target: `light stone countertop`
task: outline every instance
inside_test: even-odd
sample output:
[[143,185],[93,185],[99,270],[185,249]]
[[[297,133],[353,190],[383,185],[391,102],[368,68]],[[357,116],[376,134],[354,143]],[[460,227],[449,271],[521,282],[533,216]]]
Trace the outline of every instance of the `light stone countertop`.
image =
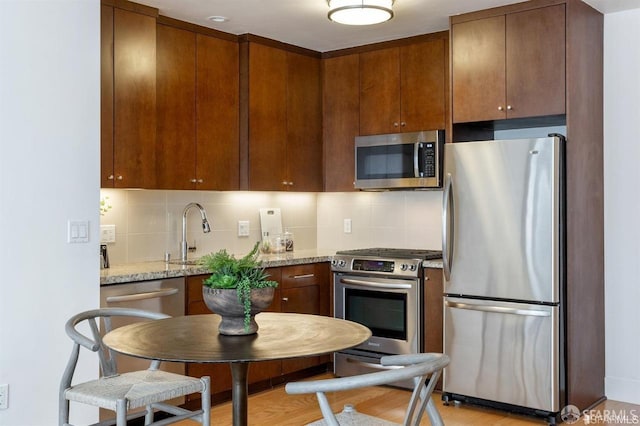
[[[155,280],[205,274],[211,273],[208,269],[199,265],[188,265],[168,264],[163,261],[151,261],[119,265],[115,265],[100,271],[100,286],[141,281]],[[260,259],[264,267],[278,267],[331,261],[335,250],[312,250],[298,250],[278,254],[260,255]],[[428,260],[423,262],[423,268],[442,268],[442,259]]]
[[[106,285],[180,277],[194,275],[209,274],[210,270],[200,265],[190,265],[168,264],[163,261],[151,261],[119,265],[113,265],[109,268],[100,270],[100,286]],[[330,250],[313,250],[296,250],[289,252],[265,255],[261,254],[259,258],[264,267],[275,267],[324,262],[330,261],[336,251]]]
[[443,263],[442,259],[436,259],[432,260],[427,260],[423,261],[423,267],[426,268],[433,268],[442,269],[443,267]]

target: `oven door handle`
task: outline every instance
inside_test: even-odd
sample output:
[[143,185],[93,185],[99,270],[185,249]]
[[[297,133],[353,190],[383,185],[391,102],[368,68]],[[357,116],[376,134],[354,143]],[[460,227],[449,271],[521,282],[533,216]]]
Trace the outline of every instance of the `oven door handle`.
[[368,287],[372,287],[382,289],[411,289],[413,285],[402,283],[379,283],[368,281],[359,280],[346,278],[341,278],[340,281],[341,283],[359,286]]

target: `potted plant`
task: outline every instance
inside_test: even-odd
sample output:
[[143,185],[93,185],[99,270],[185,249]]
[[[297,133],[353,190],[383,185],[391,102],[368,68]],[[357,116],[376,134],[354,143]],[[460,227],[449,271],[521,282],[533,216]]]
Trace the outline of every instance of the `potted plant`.
[[257,332],[258,326],[254,318],[256,314],[269,307],[273,299],[274,290],[278,283],[271,280],[258,259],[258,254],[259,243],[256,243],[250,253],[238,260],[224,249],[204,256],[200,260],[200,264],[208,268],[212,273],[203,283],[203,298],[208,308],[222,317],[219,329],[220,334],[233,335],[253,334]]

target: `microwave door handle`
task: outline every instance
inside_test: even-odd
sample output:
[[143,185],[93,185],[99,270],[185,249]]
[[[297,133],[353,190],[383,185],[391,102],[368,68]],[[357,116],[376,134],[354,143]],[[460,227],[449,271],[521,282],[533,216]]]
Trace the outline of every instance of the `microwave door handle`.
[[445,187],[443,195],[443,207],[442,220],[443,224],[442,228],[443,264],[443,270],[445,278],[448,282],[450,279],[452,265],[454,231],[453,218],[454,213],[453,192],[453,181],[451,173],[447,173],[445,180]]
[[417,177],[421,177],[420,165],[419,158],[419,153],[422,146],[422,143],[418,142],[414,144],[414,155],[413,159],[414,167],[414,177],[419,178]]

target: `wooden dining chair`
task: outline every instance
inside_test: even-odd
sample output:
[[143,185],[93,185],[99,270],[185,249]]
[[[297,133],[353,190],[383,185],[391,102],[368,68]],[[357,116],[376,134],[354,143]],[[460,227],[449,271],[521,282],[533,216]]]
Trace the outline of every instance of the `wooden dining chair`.
[[[122,308],[106,308],[81,312],[68,320],[65,327],[68,335],[73,341],[73,348],[61,381],[59,395],[59,426],[69,425],[69,409],[70,401],[86,404],[114,411],[117,417],[111,420],[95,423],[95,425],[115,424],[119,426],[126,426],[127,420],[145,415],[145,425],[161,425],[173,423],[189,418],[200,421],[202,425],[210,426],[210,377],[195,378],[159,370],[160,361],[152,361],[147,370],[118,373],[115,355],[102,341],[102,336],[112,330],[112,317],[133,317],[148,320],[165,319],[168,315],[136,309]],[[77,384],[72,384],[73,376],[78,360],[81,346],[98,354],[101,374],[97,379]],[[165,401],[199,392],[201,396],[201,410],[190,411],[169,403]],[[156,409],[174,415],[154,423],[154,413]],[[81,324],[87,323],[91,331],[91,337],[86,336],[76,329]],[[130,411],[142,407],[145,411],[130,413]],[[102,319],[103,329],[99,329],[99,319]]]
[[444,367],[449,364],[449,357],[443,354],[431,353],[386,356],[381,358],[381,366],[392,367],[387,370],[348,377],[289,383],[284,387],[288,394],[298,394],[315,393],[324,419],[310,424],[314,426],[327,425],[334,426],[345,425],[354,426],[358,425],[369,426],[398,425],[391,422],[358,412],[352,405],[347,404],[342,412],[334,415],[325,393],[350,390],[373,386],[392,384],[399,381],[412,379],[414,383],[413,391],[405,415],[403,426],[418,426],[426,409],[431,424],[439,426],[444,425],[443,421],[431,397],[432,393]]

